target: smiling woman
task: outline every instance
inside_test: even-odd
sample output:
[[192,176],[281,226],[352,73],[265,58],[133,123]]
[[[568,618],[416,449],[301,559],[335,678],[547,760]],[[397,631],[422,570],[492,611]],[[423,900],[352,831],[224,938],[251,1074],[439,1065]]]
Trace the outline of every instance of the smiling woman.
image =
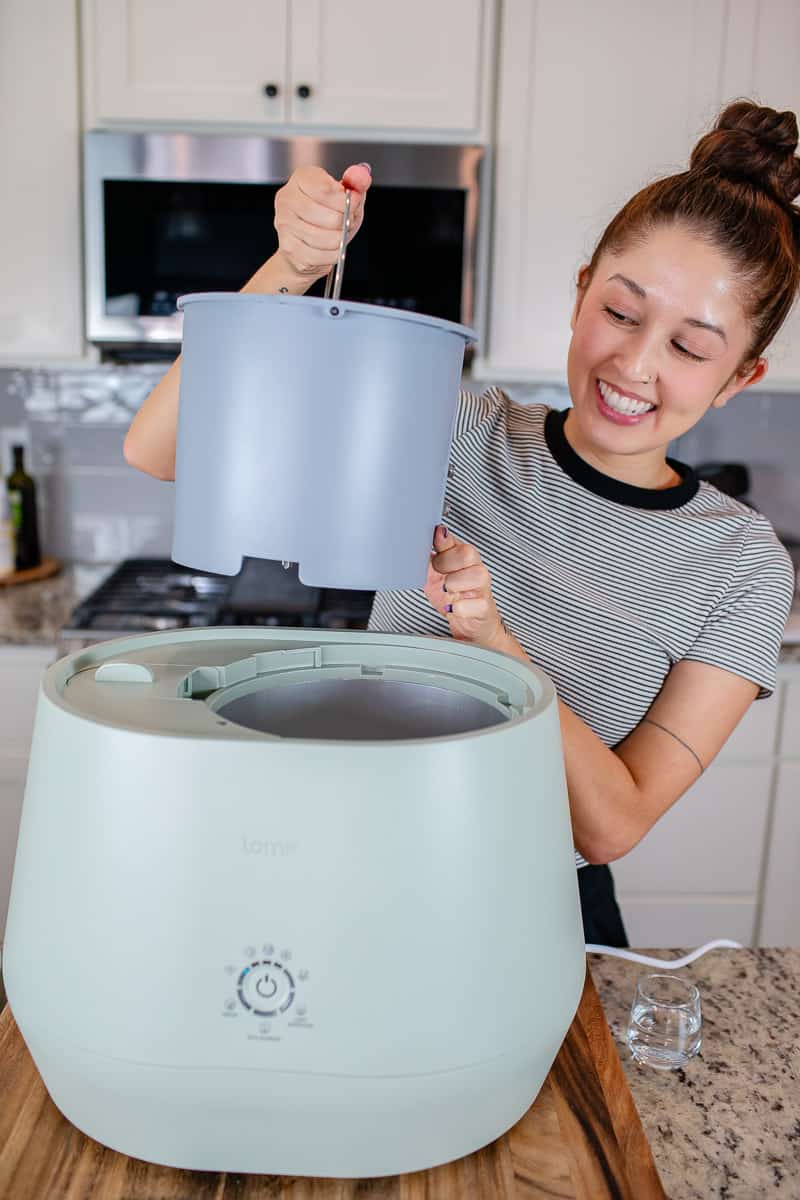
[[698,479],[691,468],[666,456],[669,443],[766,373],[765,352],[794,303],[800,282],[800,215],[793,202],[800,190],[796,116],[742,100],[729,105],[694,148],[688,170],[654,182],[633,197],[613,219],[578,278],[566,372],[572,405],[566,412],[515,403],[499,389],[461,394],[451,457],[448,530],[437,529],[425,591],[380,592],[375,599],[368,629],[446,635],[530,660],[550,674],[558,691],[578,878],[587,942],[627,945],[608,864],[631,849],[713,760],[754,699],[769,697],[795,580],[790,560],[765,517]]
[[[654,182],[633,197],[613,220],[578,277],[567,368],[572,407],[564,414],[540,404],[520,406],[498,389],[460,395],[450,459],[448,531],[437,526],[425,588],[376,593],[368,630],[448,636],[532,661],[550,675],[557,688],[579,886],[587,942],[625,945],[626,939],[607,863],[627,853],[714,759],[754,698],[769,697],[795,580],[791,562],[765,517],[722,493],[666,454],[669,442],[766,373],[764,353],[794,303],[800,277],[800,215],[793,202],[800,190],[796,116],[742,100],[729,105],[693,150],[689,170]],[[355,191],[353,237],[364,214],[372,174],[362,162],[335,180],[319,167],[298,167],[275,198],[279,249],[242,288],[246,292],[302,294],[337,261],[345,188]],[[163,478],[173,479],[180,366],[176,361],[141,407],[125,440],[127,461]],[[535,762],[528,786],[537,787]],[[459,785],[443,777],[442,790]]]

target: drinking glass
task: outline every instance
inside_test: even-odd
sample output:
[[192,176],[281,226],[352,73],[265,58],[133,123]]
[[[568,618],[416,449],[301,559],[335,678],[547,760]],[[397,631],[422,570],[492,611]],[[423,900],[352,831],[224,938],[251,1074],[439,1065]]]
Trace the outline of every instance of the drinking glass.
[[658,1069],[667,1070],[683,1067],[699,1051],[702,1041],[702,1017],[700,993],[694,984],[678,976],[665,973],[649,973],[638,977],[627,1027],[627,1041],[634,1058],[639,1062]]

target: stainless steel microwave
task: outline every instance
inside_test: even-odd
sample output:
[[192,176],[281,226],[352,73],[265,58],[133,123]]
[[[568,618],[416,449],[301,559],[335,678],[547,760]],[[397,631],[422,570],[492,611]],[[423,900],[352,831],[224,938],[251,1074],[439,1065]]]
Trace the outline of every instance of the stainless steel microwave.
[[[248,135],[88,131],[84,136],[85,286],[87,339],[111,352],[174,353],[181,340],[182,315],[176,311],[176,297],[191,291],[237,291],[279,245],[274,225],[274,195],[298,165],[318,164],[338,179],[349,164],[368,160],[373,174],[365,222],[348,249],[341,296],[352,300],[409,309],[475,326],[482,340],[488,232],[489,150],[484,146],[324,141],[310,136],[285,139]],[[323,294],[324,280],[311,287],[310,294]]]

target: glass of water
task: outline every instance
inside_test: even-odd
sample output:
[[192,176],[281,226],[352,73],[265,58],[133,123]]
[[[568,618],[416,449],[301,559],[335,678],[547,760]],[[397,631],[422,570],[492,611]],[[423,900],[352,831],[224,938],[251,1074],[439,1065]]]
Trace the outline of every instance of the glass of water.
[[667,1070],[681,1068],[699,1051],[702,1041],[702,1018],[700,994],[696,985],[678,976],[664,973],[651,973],[638,977],[627,1028],[627,1044],[637,1061],[657,1069]]

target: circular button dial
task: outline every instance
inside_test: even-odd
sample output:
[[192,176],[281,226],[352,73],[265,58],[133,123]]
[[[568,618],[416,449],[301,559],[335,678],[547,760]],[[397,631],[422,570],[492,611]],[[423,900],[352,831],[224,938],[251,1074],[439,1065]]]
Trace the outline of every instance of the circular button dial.
[[273,959],[263,959],[245,966],[239,977],[237,987],[239,998],[244,1006],[258,1016],[276,1016],[288,1009],[293,1001],[295,993],[294,980],[287,968]]

